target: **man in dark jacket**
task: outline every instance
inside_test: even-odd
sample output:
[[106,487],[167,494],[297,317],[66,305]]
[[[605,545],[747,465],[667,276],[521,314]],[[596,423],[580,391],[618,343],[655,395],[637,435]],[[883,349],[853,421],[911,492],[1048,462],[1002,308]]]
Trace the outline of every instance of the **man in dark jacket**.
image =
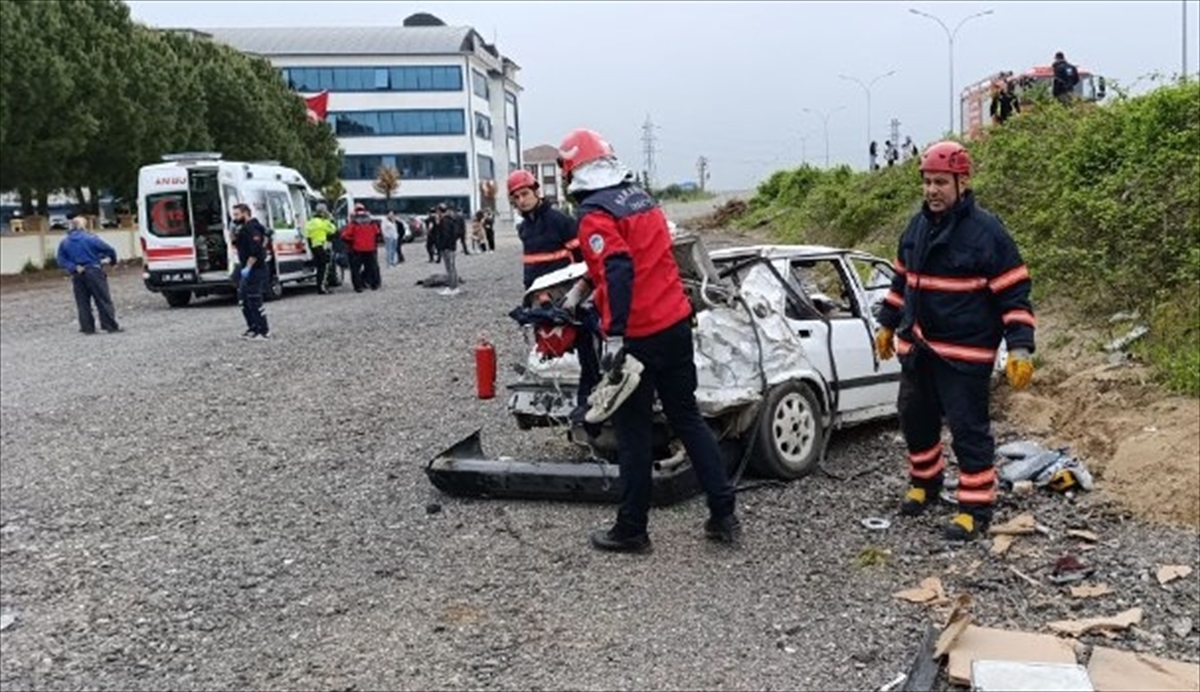
[[1052,95],[1066,105],[1071,101],[1074,89],[1079,81],[1078,68],[1066,60],[1063,52],[1059,51],[1055,55],[1055,59],[1051,66],[1053,71]]
[[441,261],[440,255],[438,254],[437,245],[434,229],[438,222],[437,207],[432,207],[425,219],[426,234],[425,243],[430,263],[436,263]]
[[489,209],[485,213],[483,221],[483,226],[486,238],[487,246],[487,251],[491,252],[495,252],[495,236],[494,232],[495,222],[493,211]]
[[898,406],[901,426],[908,452],[910,486],[901,505],[901,515],[919,516],[941,493],[945,469],[941,433],[943,415],[947,419],[953,438],[953,447],[960,471],[957,492],[958,511],[944,530],[950,540],[969,540],[981,535],[992,517],[997,481],[994,466],[994,440],[990,431],[989,384],[1001,338],[1008,342],[1007,377],[1013,388],[1024,389],[1032,379],[1035,319],[1030,299],[1030,274],[1011,236],[997,217],[978,206],[968,184],[972,165],[967,151],[955,141],[934,143],[922,156],[921,167],[925,201],[923,208],[910,222],[899,241],[895,278],[880,310],[876,352],[883,361],[899,353],[902,369]]
[[623,552],[643,551],[651,547],[647,530],[652,482],[653,405],[657,394],[672,431],[683,443],[711,512],[704,528],[707,538],[727,544],[737,541],[741,525],[735,513],[735,499],[715,437],[700,413],[694,396],[697,384],[690,319],[692,312],[673,253],[673,243],[666,218],[656,202],[644,190],[632,184],[632,174],[617,160],[611,147],[597,132],[584,129],[571,132],[560,145],[560,165],[568,192],[578,204],[580,242],[605,336],[604,370],[616,375],[629,360],[641,364],[641,377],[624,402],[617,404],[611,414],[616,429],[622,487],[620,508],[613,528],[592,533],[591,542],[596,549]]
[[71,230],[59,244],[56,255],[57,265],[71,276],[81,333],[96,334],[96,328],[91,306],[94,301],[100,321],[101,328],[110,333],[123,331],[116,321],[114,308],[103,264],[115,264],[117,260],[115,248],[86,230],[82,216],[76,216],[71,221]]
[[1002,74],[999,83],[995,85],[989,112],[994,124],[1001,124],[1007,121],[1012,115],[1020,112],[1020,102],[1015,90],[1015,86],[1011,73]]
[[264,305],[263,294],[269,279],[269,269],[267,265],[267,245],[270,236],[265,228],[252,214],[250,207],[242,202],[233,207],[234,235],[240,268],[238,276],[243,315],[248,326],[242,337],[252,340],[269,340],[269,327]]
[[436,210],[434,226],[432,232],[435,237],[435,246],[444,264],[447,275],[447,286],[439,291],[439,295],[448,296],[457,295],[459,291],[458,286],[459,282],[456,264],[456,245],[458,241],[458,225],[449,213],[445,204],[439,204]]
[[381,236],[380,225],[372,219],[365,206],[356,204],[353,216],[341,234],[349,246],[352,283],[355,291],[361,293],[366,287],[376,291],[381,285],[380,271],[378,260],[378,243]]

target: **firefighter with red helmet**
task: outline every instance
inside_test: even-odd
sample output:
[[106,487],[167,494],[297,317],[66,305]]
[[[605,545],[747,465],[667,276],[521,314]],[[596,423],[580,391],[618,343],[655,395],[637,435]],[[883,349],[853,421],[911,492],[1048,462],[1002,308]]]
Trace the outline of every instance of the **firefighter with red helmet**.
[[595,131],[580,129],[569,133],[560,146],[559,164],[568,193],[577,206],[580,243],[606,343],[601,368],[608,374],[597,395],[613,381],[619,381],[627,361],[641,368],[636,383],[609,402],[592,400],[593,408],[606,407],[616,429],[622,493],[615,525],[590,536],[595,549],[635,553],[649,548],[648,515],[651,500],[653,410],[656,393],[672,431],[683,443],[701,487],[705,492],[710,515],[704,527],[707,538],[728,544],[737,540],[741,525],[735,513],[735,498],[715,436],[701,415],[694,396],[697,385],[691,323],[692,311],[673,254],[673,243],[666,218],[655,200],[632,182],[632,174],[619,161],[610,145]]
[[1001,338],[1008,346],[1006,373],[1010,385],[1021,390],[1030,384],[1036,322],[1030,298],[1031,277],[1018,249],[1001,220],[978,205],[969,184],[971,161],[967,150],[956,142],[946,141],[931,145],[922,156],[920,168],[925,201],[922,210],[912,218],[899,241],[895,276],[880,313],[875,349],[882,360],[899,354],[902,367],[898,409],[908,454],[910,485],[900,506],[901,515],[917,516],[941,495],[945,468],[941,431],[943,415],[948,423],[960,472],[956,494],[957,512],[943,531],[948,540],[969,540],[978,536],[991,521],[998,483],[994,467],[994,440],[990,430],[989,383]]

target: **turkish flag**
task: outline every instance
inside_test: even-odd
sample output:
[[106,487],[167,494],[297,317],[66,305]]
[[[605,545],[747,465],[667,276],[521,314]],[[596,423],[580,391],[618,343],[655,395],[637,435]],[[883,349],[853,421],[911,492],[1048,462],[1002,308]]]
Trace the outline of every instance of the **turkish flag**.
[[308,120],[314,124],[326,118],[328,103],[328,91],[323,91],[311,97],[305,97]]

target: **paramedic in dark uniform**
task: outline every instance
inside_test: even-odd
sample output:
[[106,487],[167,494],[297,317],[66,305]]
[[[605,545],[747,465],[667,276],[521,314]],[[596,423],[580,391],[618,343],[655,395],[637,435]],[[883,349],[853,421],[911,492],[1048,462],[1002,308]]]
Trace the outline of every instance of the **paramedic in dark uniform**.
[[[526,291],[541,276],[583,260],[578,239],[578,227],[575,219],[554,208],[539,195],[539,185],[532,172],[523,169],[512,172],[506,181],[510,201],[522,218],[518,233],[523,246],[524,284]],[[581,369],[576,408],[572,414],[573,422],[582,424],[588,397],[600,378],[599,359],[596,347],[599,329],[599,319],[594,310],[582,308],[575,310],[576,304],[564,306],[573,311],[581,324],[581,338],[574,343]],[[599,430],[594,428],[588,431],[595,436]]]
[[233,220],[235,224],[235,242],[240,267],[239,274],[239,289],[243,314],[248,326],[242,337],[253,340],[265,340],[270,338],[263,296],[268,279],[267,254],[266,245],[268,234],[265,228],[252,214],[249,206],[241,202],[233,207]]
[[692,311],[673,254],[673,244],[666,218],[654,199],[632,183],[632,174],[619,162],[609,144],[596,132],[584,129],[572,131],[561,144],[559,162],[567,192],[577,204],[580,243],[605,337],[604,371],[615,369],[627,353],[645,366],[637,387],[612,415],[617,434],[622,494],[616,522],[610,529],[594,532],[590,540],[596,549],[621,552],[636,552],[649,549],[648,514],[651,500],[653,407],[656,393],[673,432],[683,443],[706,498],[710,514],[704,528],[707,538],[726,544],[737,541],[741,525],[735,513],[735,497],[716,438],[701,415],[695,397],[697,383],[691,323]]
[[1001,338],[1008,343],[1006,369],[1009,383],[1018,390],[1027,387],[1033,374],[1032,359],[1036,322],[1030,299],[1031,278],[1018,248],[999,218],[977,205],[970,183],[971,163],[967,150],[955,141],[932,144],[922,156],[920,167],[925,200],[922,210],[911,219],[899,242],[894,280],[881,309],[875,349],[882,360],[899,353],[902,369],[897,408],[907,448],[910,484],[900,508],[901,515],[917,516],[939,497],[946,468],[941,437],[942,417],[947,419],[960,472],[956,494],[957,512],[943,530],[947,540],[970,540],[981,534],[992,519],[997,483],[989,409],[990,379]]

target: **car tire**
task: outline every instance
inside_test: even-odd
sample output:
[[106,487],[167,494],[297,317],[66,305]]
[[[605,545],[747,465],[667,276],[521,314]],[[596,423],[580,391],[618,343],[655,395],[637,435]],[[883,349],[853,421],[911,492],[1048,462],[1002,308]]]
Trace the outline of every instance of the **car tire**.
[[812,388],[802,383],[790,381],[776,385],[768,392],[758,423],[752,464],[756,472],[769,477],[787,480],[801,478],[815,470],[823,444],[822,409]]
[[166,301],[171,308],[177,308],[186,307],[190,302],[192,298],[192,292],[188,291],[164,291],[163,295]]

